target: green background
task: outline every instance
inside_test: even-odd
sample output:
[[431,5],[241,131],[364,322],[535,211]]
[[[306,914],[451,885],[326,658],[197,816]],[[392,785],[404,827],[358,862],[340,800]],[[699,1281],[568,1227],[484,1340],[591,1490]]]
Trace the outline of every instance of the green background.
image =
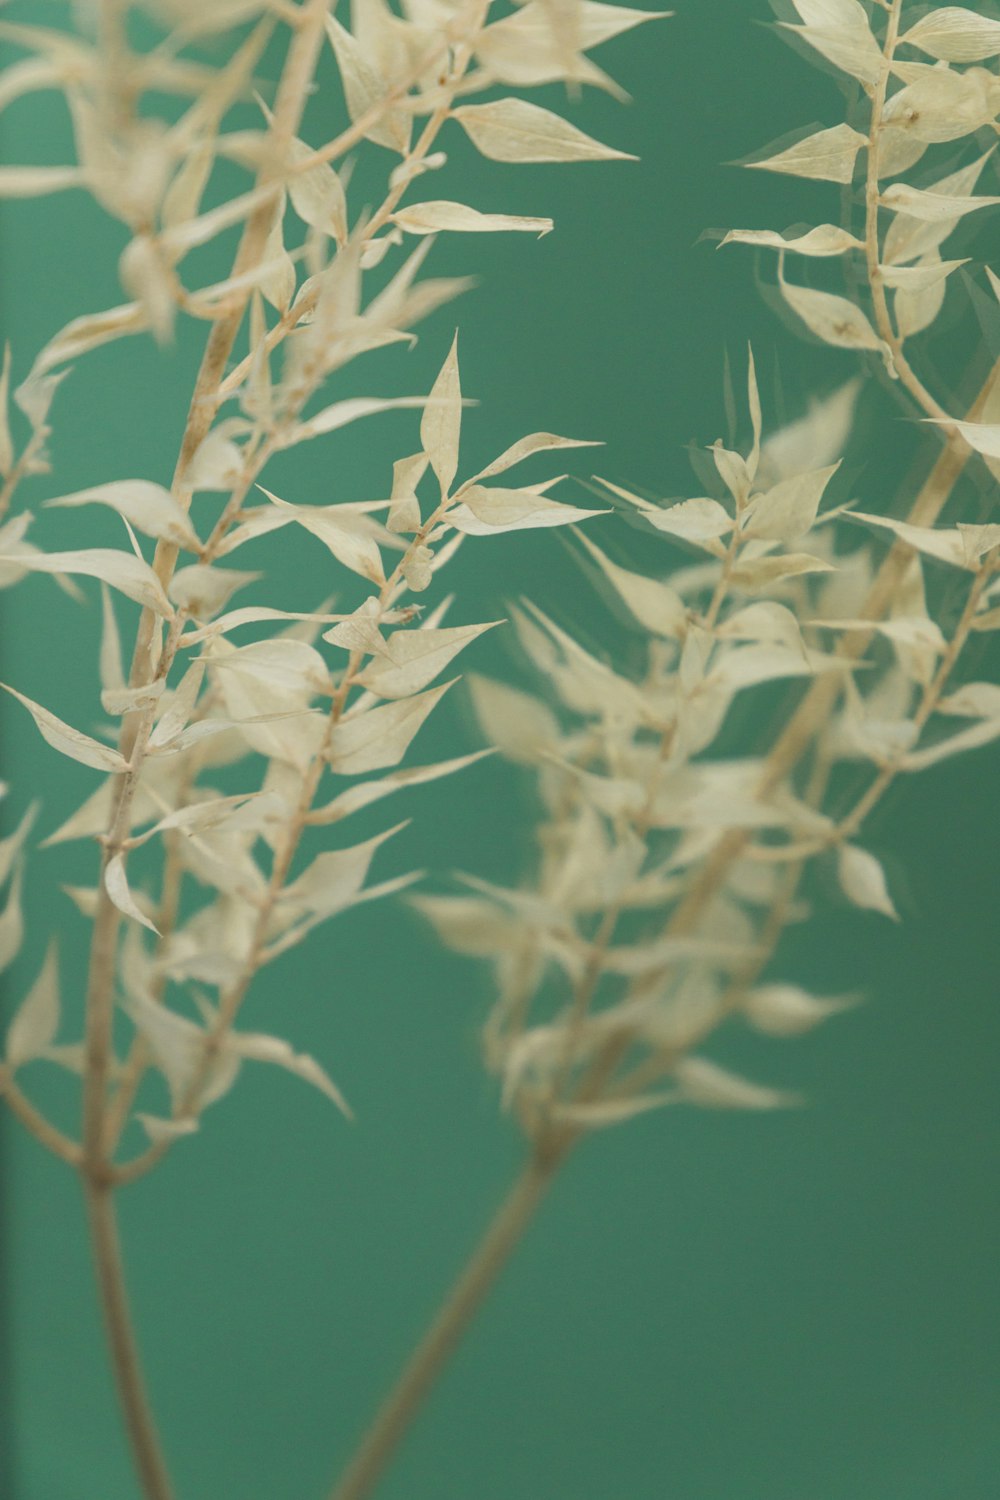
[[[774,971],[832,992],[863,986],[866,1005],[794,1044],[727,1035],[714,1054],[809,1095],[806,1109],[762,1117],[674,1111],[593,1139],[569,1166],[379,1492],[388,1500],[995,1500],[1000,1455],[998,1413],[996,896],[1000,871],[995,751],[984,750],[906,783],[879,809],[868,840],[887,860],[905,919],[899,928],[831,903],[787,941]],[[135,1314],[180,1500],[275,1500],[320,1494],[514,1172],[521,1150],[476,1057],[488,976],[438,951],[402,907],[382,905],[347,915],[270,975],[249,1004],[248,1025],[281,1033],[325,1061],[357,1110],[353,1127],[295,1079],[259,1067],[121,1205]],[[464,386],[482,405],[466,419],[469,466],[537,427],[607,440],[595,469],[658,495],[698,493],[685,447],[726,434],[721,366],[754,339],[772,420],[852,371],[852,359],[793,340],[762,303],[750,257],[698,240],[704,228],[836,217],[835,191],[722,166],[798,126],[841,119],[838,89],[757,24],[763,0],[682,0],[677,18],[620,39],[597,55],[636,98],[629,109],[590,93],[568,112],[589,130],[641,156],[640,164],[507,168],[483,162],[456,139],[432,193],[557,220],[550,237],[457,237],[435,249],[436,271],[476,270],[481,287],[427,324],[414,352],[379,355],[341,383],[365,394],[425,391],[459,319]],[[4,1127],[5,1500],[132,1500],[135,1494],[102,1348],[76,1182],[18,1129]],[[114,477],[169,477],[201,329],[186,329],[173,355],[135,339],[83,360],[56,399],[55,471],[28,491],[34,500]],[[72,316],[121,301],[114,270],[122,232],[79,195],[2,206],[0,306],[21,376],[38,346]],[[464,868],[501,879],[523,870],[534,815],[528,786],[515,772],[490,763],[408,799],[415,822],[379,868]],[[3,595],[2,677],[84,728],[96,721],[95,606],[75,606],[40,576]],[[523,593],[613,647],[576,564],[554,537],[531,535],[469,545],[450,575],[458,619],[492,618]],[[415,423],[403,415],[325,439],[268,471],[279,494],[320,503],[381,493],[391,459],[413,450]],[[31,943],[6,986],[12,1004],[32,974],[49,930],[61,933],[70,1028],[78,1032],[85,928],[57,886],[92,879],[93,849],[72,847],[34,854],[28,881]],[[92,774],[49,753],[20,709],[3,707],[7,820],[39,794],[49,832],[92,786]],[[880,509],[910,459],[914,433],[891,407],[861,437],[850,474],[867,509]],[[43,94],[2,117],[5,161],[66,161],[63,107]],[[333,585],[318,549],[275,548],[276,603],[310,609]],[[36,535],[49,548],[116,539],[110,519],[66,511],[44,516]],[[421,739],[419,760],[475,746],[476,728],[457,701]],[[328,78],[309,115],[314,140],[335,129],[336,97]],[[493,637],[476,648],[479,669],[518,671],[510,646]],[[39,1095],[69,1124],[74,1094],[39,1070]],[[43,22],[55,8],[20,2],[7,15]],[[944,369],[954,352],[946,331],[935,356]],[[628,553],[612,523],[603,523],[613,551]]]

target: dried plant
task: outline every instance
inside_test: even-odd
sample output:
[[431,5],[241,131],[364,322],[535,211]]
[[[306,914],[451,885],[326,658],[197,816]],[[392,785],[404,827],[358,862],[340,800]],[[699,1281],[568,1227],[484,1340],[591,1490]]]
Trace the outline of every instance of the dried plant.
[[[2,168],[0,191],[23,196],[82,186],[127,230],[119,272],[130,303],[77,319],[46,344],[15,393],[21,448],[0,423],[0,583],[38,571],[102,584],[101,706],[121,731],[93,739],[11,686],[51,747],[106,779],[47,843],[94,837],[101,847],[96,885],[73,896],[94,927],[82,1042],[63,1018],[54,948],[10,1024],[0,1086],[17,1117],[83,1178],[113,1362],[143,1494],[161,1500],[173,1494],[143,1385],[124,1287],[113,1195],[157,1165],[253,1060],[284,1066],[347,1107],[324,1067],[282,1038],[237,1028],[254,978],[335,914],[406,888],[410,874],[366,884],[375,853],[396,829],[355,844],[334,825],[404,787],[458,772],[484,752],[403,768],[411,742],[450,684],[434,681],[492,623],[444,624],[445,601],[423,615],[415,602],[467,536],[581,523],[610,507],[619,516],[575,533],[579,561],[635,635],[638,670],[605,657],[529,601],[511,610],[520,643],[542,686],[535,692],[473,676],[470,688],[487,742],[535,770],[544,815],[532,874],[509,891],[470,876],[463,893],[409,896],[453,948],[492,960],[497,992],[484,1049],[528,1141],[528,1164],[341,1480],[336,1500],[369,1494],[403,1432],[567,1155],[593,1130],[675,1102],[763,1110],[792,1099],[730,1073],[697,1050],[733,1015],[774,1037],[799,1033],[854,1002],[813,993],[768,967],[787,923],[805,918],[830,866],[848,903],[895,917],[885,870],[863,842],[865,820],[895,778],[1000,737],[1000,688],[963,674],[961,654],[972,634],[1000,628],[999,528],[983,517],[1000,450],[995,370],[967,412],[922,372],[920,339],[939,317],[954,273],[973,263],[940,255],[971,212],[1000,200],[974,194],[1000,108],[1000,21],[954,7],[907,9],[902,0],[798,0],[781,27],[845,84],[846,119],[750,165],[841,186],[841,221],[801,231],[733,230],[724,239],[776,253],[775,293],[789,322],[825,343],[859,351],[864,373],[766,437],[753,355],[749,358],[742,448],[712,444],[701,496],[666,506],[603,480],[600,507],[550,499],[551,482],[507,488],[502,476],[536,453],[586,445],[539,431],[458,482],[462,399],[456,343],[426,397],[351,397],[314,407],[327,379],[367,351],[400,341],[466,284],[419,277],[431,234],[547,230],[552,224],[440,199],[404,202],[423,174],[444,167],[438,136],[460,128],[486,158],[509,162],[602,160],[622,155],[519,95],[468,103],[481,91],[556,82],[612,86],[586,53],[647,15],[586,0],[535,0],[493,21],[488,3],[353,1],[349,25],[325,0],[204,5],[157,0],[155,41],[138,49],[126,4],[81,5],[80,35],[7,25],[2,33],[28,55],[8,69],[6,98],[43,86],[65,94],[78,148],[75,166]],[[25,478],[46,473],[51,404],[69,363],[114,338],[147,333],[166,343],[179,316],[210,324],[171,483],[121,478],[46,503],[109,507],[119,545],[41,553],[27,539],[29,511],[11,509]],[[420,451],[395,459],[381,501],[292,502],[258,486],[272,456],[399,405],[420,408]],[[841,462],[860,401],[883,381],[939,435],[939,453],[899,517],[847,485]],[[298,614],[229,600],[258,577],[224,565],[230,554],[289,525],[310,531],[364,594],[349,612],[305,599]],[[63,1134],[32,1103],[16,1074],[37,1059],[82,1076],[82,1139]],[[335,139],[313,148],[299,131],[323,47],[335,53],[349,122]],[[19,878],[32,812],[0,848],[8,904],[0,921],[0,968],[16,957],[23,935]],[[394,160],[382,204],[361,214],[348,203],[346,158],[367,140]],[[765,750],[733,743],[733,704],[792,682]],[[180,267],[194,249],[236,227],[240,241],[227,279],[190,289]],[[219,68],[200,60],[201,38],[243,20],[253,25]],[[170,1112],[137,1110],[147,1073],[163,1075]],[[991,308],[999,286],[965,270],[956,292]],[[230,128],[231,109],[260,86],[258,130]],[[121,1134],[134,1116],[150,1136],[142,1154],[121,1160]],[[252,187],[219,196],[217,163],[248,170]],[[281,38],[287,39],[278,86],[266,90],[256,75]],[[140,609],[127,676],[119,636],[128,605]],[[113,1046],[118,1011],[134,1033],[125,1058]],[[617,561],[629,536],[642,548],[638,568]],[[310,858],[303,837],[316,828],[332,843]],[[394,269],[390,257],[411,235],[419,242]]]
[[[68,362],[113,339],[147,332],[166,343],[179,315],[210,325],[171,484],[121,476],[46,504],[107,507],[118,516],[113,545],[44,553],[27,542],[28,510],[7,519],[1,539],[5,583],[29,572],[98,579],[105,594],[100,669],[102,710],[122,728],[98,740],[10,686],[54,751],[103,774],[104,783],[46,843],[96,837],[101,851],[95,886],[73,894],[93,928],[82,1041],[62,1019],[55,948],[9,1024],[1,1087],[16,1116],[83,1177],[101,1294],[126,1422],[145,1494],[172,1493],[142,1381],[125,1295],[113,1195],[156,1165],[252,1060],[284,1066],[347,1107],[324,1068],[281,1038],[237,1029],[241,1009],[254,977],[334,915],[403,888],[412,875],[367,884],[374,855],[395,829],[353,844],[337,825],[401,788],[458,772],[479,755],[399,769],[412,741],[451,683],[431,684],[489,624],[442,625],[446,601],[422,617],[417,603],[465,537],[579,521],[591,512],[548,497],[549,483],[513,489],[492,483],[538,452],[582,446],[544,431],[520,439],[477,474],[458,482],[462,405],[456,341],[427,398],[352,397],[315,407],[326,379],[372,349],[412,340],[411,328],[466,285],[419,276],[433,233],[550,230],[550,220],[491,213],[440,198],[404,201],[422,175],[442,167],[441,133],[463,131],[485,158],[506,162],[588,162],[621,156],[554,113],[509,92],[478,104],[480,91],[552,81],[607,82],[586,52],[647,16],[597,5],[563,10],[538,3],[491,22],[489,2],[409,5],[399,16],[377,0],[354,4],[349,30],[328,3],[204,5],[172,0],[150,6],[160,29],[143,51],[133,42],[131,6],[105,0],[82,8],[80,35],[6,24],[2,34],[27,55],[7,71],[5,100],[41,86],[62,92],[72,118],[78,161],[65,167],[5,166],[0,191],[23,196],[82,186],[128,232],[118,271],[130,303],[75,320],[44,347],[14,394],[30,433],[18,452],[3,419],[4,514],[27,477],[45,472],[50,406]],[[396,459],[379,501],[295,504],[258,486],[272,456],[399,405],[421,408],[419,452]],[[315,535],[340,575],[362,580],[362,602],[341,614],[307,600],[295,615],[258,603],[230,609],[231,596],[259,576],[226,565],[242,546],[293,524]],[[83,1079],[83,1139],[71,1139],[43,1116],[20,1086],[19,1069],[38,1059],[74,1069]],[[298,131],[324,48],[336,55],[348,120],[339,135],[313,149]],[[349,207],[344,158],[367,140],[390,154],[383,201],[363,213]],[[22,942],[19,870],[31,815],[2,848],[10,889],[0,931],[0,962],[9,964]],[[286,35],[283,64],[254,130],[226,128],[232,107],[251,92],[276,31]],[[118,1146],[150,1068],[164,1075],[170,1113],[137,1115],[151,1140],[144,1154],[121,1161]],[[183,262],[196,247],[240,226],[231,275],[209,286],[188,286]],[[219,68],[204,65],[197,41],[247,18],[254,26]],[[140,610],[126,675],[116,595]],[[219,197],[218,162],[245,168],[252,185]],[[125,1013],[135,1034],[124,1059],[113,1046],[116,1009]],[[331,847],[297,861],[306,829],[326,829]],[[216,774],[238,765],[239,790],[222,794]],[[386,277],[387,258],[413,238],[417,244]],[[270,632],[239,646],[232,640],[256,625]],[[163,94],[181,97],[180,110],[158,113]]]

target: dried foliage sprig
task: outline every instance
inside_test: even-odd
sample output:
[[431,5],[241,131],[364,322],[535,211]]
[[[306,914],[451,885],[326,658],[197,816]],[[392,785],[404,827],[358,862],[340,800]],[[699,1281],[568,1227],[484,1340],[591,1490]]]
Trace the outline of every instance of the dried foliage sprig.
[[[911,345],[937,322],[952,274],[970,260],[942,260],[941,247],[971,213],[1000,200],[974,194],[998,127],[1000,84],[987,63],[1000,55],[1000,22],[954,6],[926,9],[904,30],[902,0],[795,0],[794,38],[854,88],[848,118],[750,165],[841,185],[848,218],[809,229],[731,231],[723,240],[777,252],[777,288],[793,323],[823,343],[874,359],[946,444],[901,518],[857,505],[837,477],[860,388],[854,382],[766,441],[752,356],[747,390],[752,444],[741,453],[712,445],[720,492],[663,508],[611,483],[607,488],[645,530],[647,553],[657,535],[703,557],[695,566],[635,573],[581,534],[580,547],[615,606],[648,641],[643,674],[631,677],[529,604],[515,614],[522,646],[548,689],[530,697],[497,682],[473,684],[485,733],[516,760],[535,765],[546,818],[540,830],[538,871],[529,885],[505,890],[469,877],[473,893],[414,898],[448,944],[493,963],[499,995],[485,1033],[486,1057],[529,1141],[528,1166],[371,1429],[336,1500],[361,1500],[568,1153],[589,1131],[676,1103],[757,1110],[794,1102],[794,1097],[734,1075],[696,1050],[733,1015],[770,1036],[797,1035],[855,1002],[852,996],[819,996],[766,971],[788,922],[810,911],[800,883],[814,862],[829,866],[849,904],[897,917],[881,861],[856,840],[894,779],[1000,738],[1000,692],[995,683],[962,680],[961,656],[972,634],[1000,627],[1000,527],[982,517],[981,502],[958,497],[965,519],[935,526],[973,457],[994,476],[1000,451],[995,365],[964,417],[918,371]],[[715,745],[736,701],[782,679],[807,680],[768,751],[735,757]],[[784,269],[794,259],[847,265],[844,291],[794,283]],[[945,145],[951,169],[918,187],[896,180]],[[892,544],[880,562],[877,547],[852,546],[859,522]],[[862,151],[868,160],[859,192],[852,192]],[[952,602],[956,578],[963,595],[956,619]]]
[[[0,512],[6,513],[23,478],[45,472],[50,406],[68,363],[115,339],[147,333],[166,343],[183,315],[210,323],[171,482],[117,478],[45,503],[111,509],[128,544],[43,553],[26,542],[27,510],[0,532],[0,583],[34,573],[98,579],[104,595],[100,704],[121,730],[96,739],[10,686],[55,751],[106,776],[105,782],[46,843],[96,837],[102,851],[96,886],[72,894],[93,928],[82,1041],[66,1040],[54,950],[10,1023],[0,1085],[16,1114],[41,1141],[82,1173],[101,1293],[125,1420],[144,1494],[163,1500],[173,1493],[143,1383],[128,1307],[114,1209],[114,1190],[151,1169],[231,1087],[246,1060],[284,1066],[347,1107],[325,1069],[281,1038],[236,1029],[242,1004],[256,975],[338,913],[406,887],[411,874],[368,884],[371,864],[395,827],[357,844],[336,842],[343,821],[389,794],[463,770],[478,754],[403,768],[411,742],[452,683],[434,681],[493,622],[444,625],[445,600],[423,618],[417,603],[465,537],[577,523],[594,512],[550,498],[552,482],[505,488],[504,476],[537,453],[585,445],[541,431],[519,440],[473,477],[458,482],[462,402],[456,340],[428,397],[352,397],[309,411],[328,377],[371,349],[413,341],[411,329],[468,283],[420,278],[431,237],[439,233],[548,232],[550,219],[491,213],[443,198],[404,203],[424,175],[445,165],[438,137],[461,130],[485,158],[505,162],[591,162],[624,156],[517,93],[472,103],[479,92],[559,81],[616,88],[586,54],[647,15],[593,3],[554,8],[540,0],[493,20],[490,0],[389,9],[378,0],[357,0],[348,26],[327,0],[285,4],[155,1],[159,37],[140,53],[126,0],[100,0],[79,10],[93,25],[79,35],[3,23],[0,35],[28,55],[6,74],[5,103],[40,87],[61,91],[70,111],[78,161],[66,167],[4,166],[0,193],[24,197],[83,187],[128,233],[118,269],[129,303],[74,319],[41,350],[15,395],[31,432],[18,454],[7,426],[8,352],[0,388]],[[420,450],[395,461],[384,501],[289,502],[259,485],[271,457],[386,410],[420,408]],[[342,579],[361,580],[363,599],[353,609],[229,607],[232,595],[258,578],[225,565],[235,551],[292,524],[316,536]],[[41,1059],[82,1075],[83,1138],[76,1143],[49,1123],[20,1089],[19,1069]],[[348,121],[333,139],[312,147],[299,134],[323,49],[337,62]],[[350,208],[343,158],[367,140],[393,158],[382,203],[361,213]],[[14,960],[23,937],[19,874],[30,818],[0,848],[9,898],[0,925],[0,968]],[[284,38],[284,62],[259,129],[234,129],[230,113],[257,87],[256,68]],[[230,229],[240,233],[229,276],[195,288],[184,277],[187,255]],[[198,60],[197,41],[247,19],[253,27],[218,68]],[[161,1074],[171,1101],[167,1113],[135,1111],[148,1072]],[[146,1128],[149,1148],[124,1163],[117,1156],[125,1125],[134,1117]],[[140,610],[128,671],[123,670],[120,600]],[[308,829],[333,830],[335,843],[301,866],[300,847]],[[250,172],[251,186],[220,197],[218,164]],[[373,292],[370,278],[411,238],[417,245]],[[134,1032],[127,1058],[115,1054],[114,1024],[122,1011]],[[236,794],[213,785],[213,772],[237,766],[244,785]],[[347,785],[323,805],[316,800],[331,775]],[[249,626],[259,638],[238,646],[230,637]],[[163,113],[164,94],[181,99],[175,114]],[[150,562],[136,533],[155,545]]]

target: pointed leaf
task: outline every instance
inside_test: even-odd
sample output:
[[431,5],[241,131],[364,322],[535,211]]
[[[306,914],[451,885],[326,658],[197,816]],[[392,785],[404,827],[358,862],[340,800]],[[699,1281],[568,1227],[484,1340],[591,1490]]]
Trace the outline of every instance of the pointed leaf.
[[344,775],[353,775],[397,765],[426,719],[443,695],[453,684],[454,680],[416,696],[364,711],[341,721],[331,733],[328,760],[334,772]]
[[490,159],[505,162],[551,162],[623,159],[635,159],[590,137],[561,117],[525,100],[511,97],[480,105],[461,106],[452,111],[452,117],[458,121],[481,153]]
[[44,1055],[55,1039],[60,1017],[58,958],[54,941],[49,947],[40,972],[9,1026],[6,1041],[6,1060],[11,1068],[16,1068],[26,1062]]
[[57,751],[81,763],[109,773],[119,773],[128,770],[128,765],[119,752],[77,731],[39,704],[5,684],[0,683],[0,688],[9,693],[24,705],[32,715],[43,738]]

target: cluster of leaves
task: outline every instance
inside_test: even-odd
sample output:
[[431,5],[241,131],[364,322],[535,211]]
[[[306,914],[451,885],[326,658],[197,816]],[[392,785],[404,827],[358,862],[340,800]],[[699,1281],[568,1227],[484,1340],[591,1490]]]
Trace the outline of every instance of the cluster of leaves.
[[[894,779],[1000,738],[1000,687],[955,676],[969,637],[1000,628],[1000,529],[965,498],[951,503],[965,519],[934,525],[971,453],[992,482],[1000,449],[993,376],[966,418],[948,412],[916,376],[902,345],[935,324],[951,272],[971,261],[942,259],[941,246],[968,213],[1000,202],[973,192],[990,155],[981,137],[996,130],[1000,82],[982,62],[1000,56],[1000,22],[953,6],[926,10],[905,30],[901,0],[884,3],[880,41],[860,0],[795,0],[794,39],[852,82],[851,121],[808,136],[753,165],[842,185],[845,221],[789,231],[734,230],[724,240],[777,251],[779,292],[796,319],[824,343],[861,352],[871,377],[885,366],[908,406],[938,427],[955,465],[943,484],[935,467],[904,518],[863,507],[850,494],[831,504],[861,385],[854,380],[765,442],[752,355],[748,396],[752,444],[745,453],[712,446],[718,493],[664,506],[607,485],[645,532],[643,558],[654,568],[656,539],[699,555],[691,566],[632,572],[581,534],[580,545],[613,606],[645,638],[644,671],[630,676],[528,604],[515,619],[522,647],[557,703],[557,712],[499,682],[477,681],[476,697],[485,731],[515,759],[536,766],[544,813],[536,878],[517,890],[472,881],[474,893],[415,898],[447,943],[493,963],[500,995],[486,1032],[486,1059],[503,1078],[504,1097],[542,1152],[562,1152],[578,1133],[673,1101],[753,1109],[780,1105],[789,1096],[732,1074],[695,1050],[735,1013],[765,1034],[796,1035],[844,1007],[845,998],[814,995],[766,970],[786,924],[809,914],[799,883],[812,860],[825,861],[849,904],[896,918],[886,871],[857,840],[865,819]],[[733,758],[733,705],[765,683],[804,678],[769,749]],[[786,280],[785,257],[864,262],[847,280],[851,297]],[[897,179],[943,144],[976,156],[919,187]],[[861,150],[870,158],[857,224],[851,186]]]
[[[47,843],[90,837],[102,846],[99,883],[69,892],[94,929],[85,1042],[65,1036],[51,962],[12,1020],[0,1084],[27,1119],[15,1070],[40,1057],[97,1077],[107,1116],[99,1136],[112,1151],[150,1066],[166,1077],[170,1111],[138,1116],[153,1140],[129,1171],[142,1172],[230,1086],[245,1058],[285,1065],[343,1103],[323,1068],[279,1038],[236,1031],[235,1020],[254,976],[336,914],[406,886],[411,874],[368,885],[371,862],[395,828],[351,845],[338,825],[390,793],[458,771],[478,755],[403,767],[411,742],[451,684],[435,680],[491,623],[444,625],[447,599],[424,615],[417,602],[466,537],[579,522],[591,513],[549,497],[552,482],[505,488],[503,476],[537,452],[584,445],[545,432],[528,435],[471,478],[457,482],[462,405],[456,342],[428,397],[355,397],[316,405],[325,379],[371,349],[413,341],[412,327],[467,285],[419,275],[436,232],[548,231],[552,221],[492,213],[444,199],[402,202],[421,177],[446,165],[437,137],[460,129],[486,158],[508,162],[586,162],[621,156],[552,112],[514,95],[467,103],[479,92],[559,81],[615,88],[586,54],[648,14],[586,0],[567,6],[536,0],[495,19],[488,0],[410,1],[399,16],[381,0],[354,0],[349,26],[325,4],[199,4],[162,0],[147,7],[167,34],[143,53],[133,49],[127,6],[102,7],[100,38],[3,23],[0,35],[27,54],[4,73],[3,104],[43,87],[66,97],[78,154],[74,166],[0,168],[0,194],[24,196],[82,187],[128,232],[118,269],[129,303],[73,320],[42,348],[15,394],[31,430],[19,454],[6,421],[10,355],[2,370],[0,456],[6,511],[22,478],[45,472],[50,403],[70,361],[127,334],[170,339],[178,315],[207,320],[211,332],[173,481],[117,478],[45,503],[110,509],[125,544],[45,553],[26,541],[27,510],[0,530],[0,582],[45,572],[72,589],[76,577],[98,580],[104,597],[99,684],[108,733],[95,739],[11,686],[50,747],[107,778]],[[421,408],[420,450],[395,461],[379,501],[290,502],[258,485],[270,457],[399,406]],[[322,605],[290,613],[260,602],[231,608],[232,595],[259,583],[260,574],[227,566],[236,551],[289,525],[305,529],[327,549],[333,581],[360,580],[362,603],[339,614]],[[314,149],[297,132],[321,47],[337,61],[347,120],[339,136]],[[368,141],[391,155],[386,194],[378,208],[351,211],[344,158]],[[232,109],[261,85],[255,71],[280,26],[290,34],[282,76],[256,130],[229,128]],[[189,252],[237,227],[241,235],[231,276],[193,289],[182,278]],[[190,52],[202,36],[247,19],[255,24],[217,69]],[[135,1030],[127,1059],[111,1053],[108,1006],[114,996]],[[16,880],[8,898],[0,963],[15,957],[23,927]],[[251,186],[217,201],[218,166],[248,169]],[[306,863],[298,857],[306,829],[329,829],[334,843]],[[120,625],[130,605],[141,610],[131,663],[124,659]],[[418,244],[374,291],[369,277],[412,236]],[[159,109],[165,94],[185,101],[175,119]]]

